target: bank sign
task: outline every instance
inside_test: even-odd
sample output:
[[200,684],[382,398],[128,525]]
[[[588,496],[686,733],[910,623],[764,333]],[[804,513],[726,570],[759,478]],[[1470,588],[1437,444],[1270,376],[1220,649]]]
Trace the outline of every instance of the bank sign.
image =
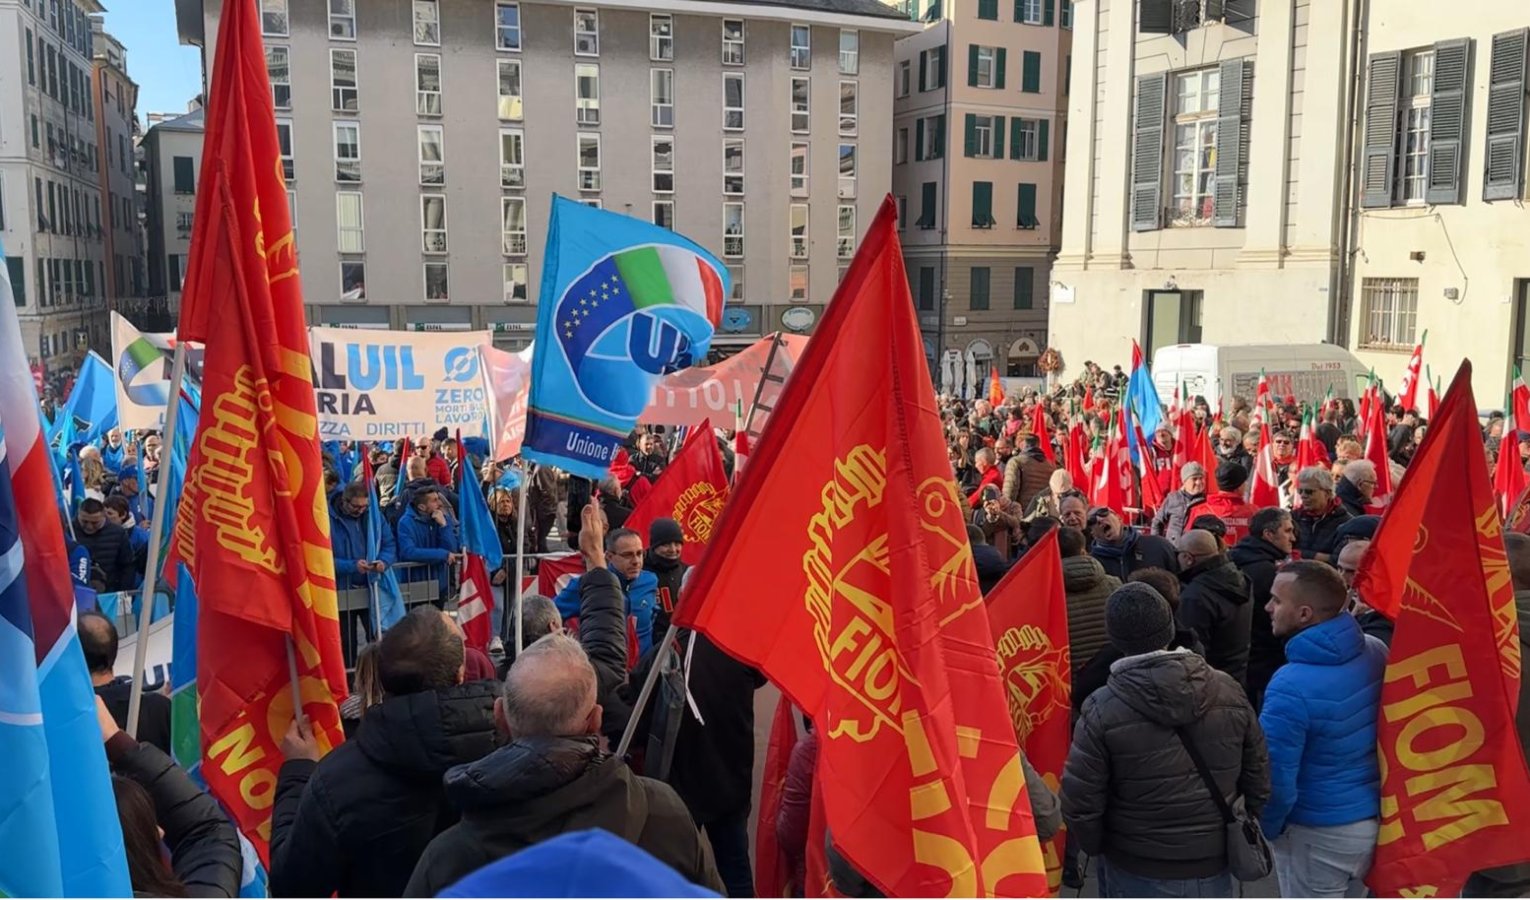
[[428,437],[443,426],[454,434],[459,428],[466,437],[485,434],[488,404],[478,347],[491,344],[490,332],[407,332],[314,327],[309,332],[321,440],[387,440]]

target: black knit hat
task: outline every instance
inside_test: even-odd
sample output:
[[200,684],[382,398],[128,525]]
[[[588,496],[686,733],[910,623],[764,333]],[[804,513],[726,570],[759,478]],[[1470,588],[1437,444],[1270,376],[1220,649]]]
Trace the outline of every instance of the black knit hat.
[[1223,491],[1233,491],[1239,489],[1247,481],[1248,472],[1240,463],[1225,461],[1218,465],[1215,474],[1215,480],[1219,489]]
[[1129,582],[1116,589],[1107,599],[1105,621],[1109,642],[1127,656],[1137,655],[1167,648],[1174,638],[1175,632],[1173,614],[1166,600],[1153,588],[1145,583]]
[[649,546],[654,547],[670,543],[684,543],[683,531],[679,523],[671,518],[656,518],[649,526]]

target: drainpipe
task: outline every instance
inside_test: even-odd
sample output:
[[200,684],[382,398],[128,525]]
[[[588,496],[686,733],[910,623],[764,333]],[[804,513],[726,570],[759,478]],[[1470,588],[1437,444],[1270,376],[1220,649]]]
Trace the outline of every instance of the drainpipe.
[[[1357,251],[1360,210],[1356,189],[1357,175],[1361,162],[1356,156],[1357,136],[1362,126],[1356,111],[1364,90],[1364,37],[1362,23],[1368,23],[1369,0],[1348,0],[1351,41],[1349,67],[1349,88],[1344,105],[1344,122],[1347,127],[1344,140],[1344,163],[1340,195],[1342,220],[1340,224],[1338,264],[1330,281],[1330,297],[1328,321],[1328,340],[1341,347],[1348,346],[1348,326],[1354,319],[1353,287],[1354,257]],[[1340,319],[1340,310],[1346,311],[1345,322]]]

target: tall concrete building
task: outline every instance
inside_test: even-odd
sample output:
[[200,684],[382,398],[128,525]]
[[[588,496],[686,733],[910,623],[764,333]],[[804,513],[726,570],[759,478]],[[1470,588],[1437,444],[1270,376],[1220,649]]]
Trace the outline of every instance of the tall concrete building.
[[29,361],[54,377],[74,371],[90,346],[107,347],[105,237],[106,210],[102,201],[95,103],[92,98],[93,40],[91,16],[105,10],[96,0],[0,0],[0,181],[0,234]]
[[183,285],[182,280],[187,268],[195,206],[195,191],[200,178],[204,132],[204,110],[197,108],[175,117],[156,115],[142,142],[144,179],[147,208],[144,223],[147,294],[151,301],[133,321],[138,327],[148,330],[173,330],[179,311]]
[[98,156],[99,188],[107,213],[105,217],[103,258],[106,264],[105,293],[109,309],[130,309],[145,293],[142,238],[139,220],[139,201],[136,185],[135,150],[140,136],[136,115],[138,86],[128,74],[127,55],[121,43],[104,31],[102,19],[93,19],[94,45],[92,95],[96,113],[96,141],[100,150]]
[[[706,0],[497,2],[485,0],[261,0],[263,27],[307,300],[314,323],[440,330],[491,328],[503,345],[518,346],[531,338],[551,194],[555,193],[671,227],[726,260],[734,284],[717,343],[737,346],[778,328],[810,332],[833,292],[863,229],[890,188],[891,79],[894,39],[919,27],[879,0],[769,0],[729,3]],[[221,0],[179,0],[181,40],[204,46],[204,70],[211,71]]]
[[992,366],[1009,376],[1035,376],[1038,359],[1046,344],[1048,281],[1059,239],[1073,13],[1072,0],[954,0],[929,6],[922,33],[898,41],[894,75],[893,173],[909,279],[933,370],[942,357],[986,374]]

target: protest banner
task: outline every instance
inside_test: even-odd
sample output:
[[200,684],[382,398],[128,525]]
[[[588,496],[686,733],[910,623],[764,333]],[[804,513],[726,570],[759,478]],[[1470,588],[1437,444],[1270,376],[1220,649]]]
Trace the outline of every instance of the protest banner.
[[[111,314],[112,336],[112,368],[116,374],[117,426],[126,431],[163,428],[170,390],[170,359],[175,346],[174,333],[143,333],[114,310]],[[186,380],[193,396],[197,395],[202,378],[203,349],[199,344],[188,345]]]
[[[769,381],[762,395],[759,390],[771,349],[772,338],[768,336],[713,366],[691,368],[667,375],[656,385],[650,402],[639,419],[642,424],[692,427],[709,418],[719,422],[729,422],[737,408],[749,409],[758,395],[762,406],[772,407],[783,384]],[[782,346],[771,365],[777,375],[784,380],[806,346],[807,337],[781,333]]]
[[469,436],[482,435],[489,407],[480,364],[479,347],[491,344],[489,331],[445,333],[350,329],[316,326],[308,329],[321,440],[393,440],[405,437],[428,437],[440,428],[461,429]]

